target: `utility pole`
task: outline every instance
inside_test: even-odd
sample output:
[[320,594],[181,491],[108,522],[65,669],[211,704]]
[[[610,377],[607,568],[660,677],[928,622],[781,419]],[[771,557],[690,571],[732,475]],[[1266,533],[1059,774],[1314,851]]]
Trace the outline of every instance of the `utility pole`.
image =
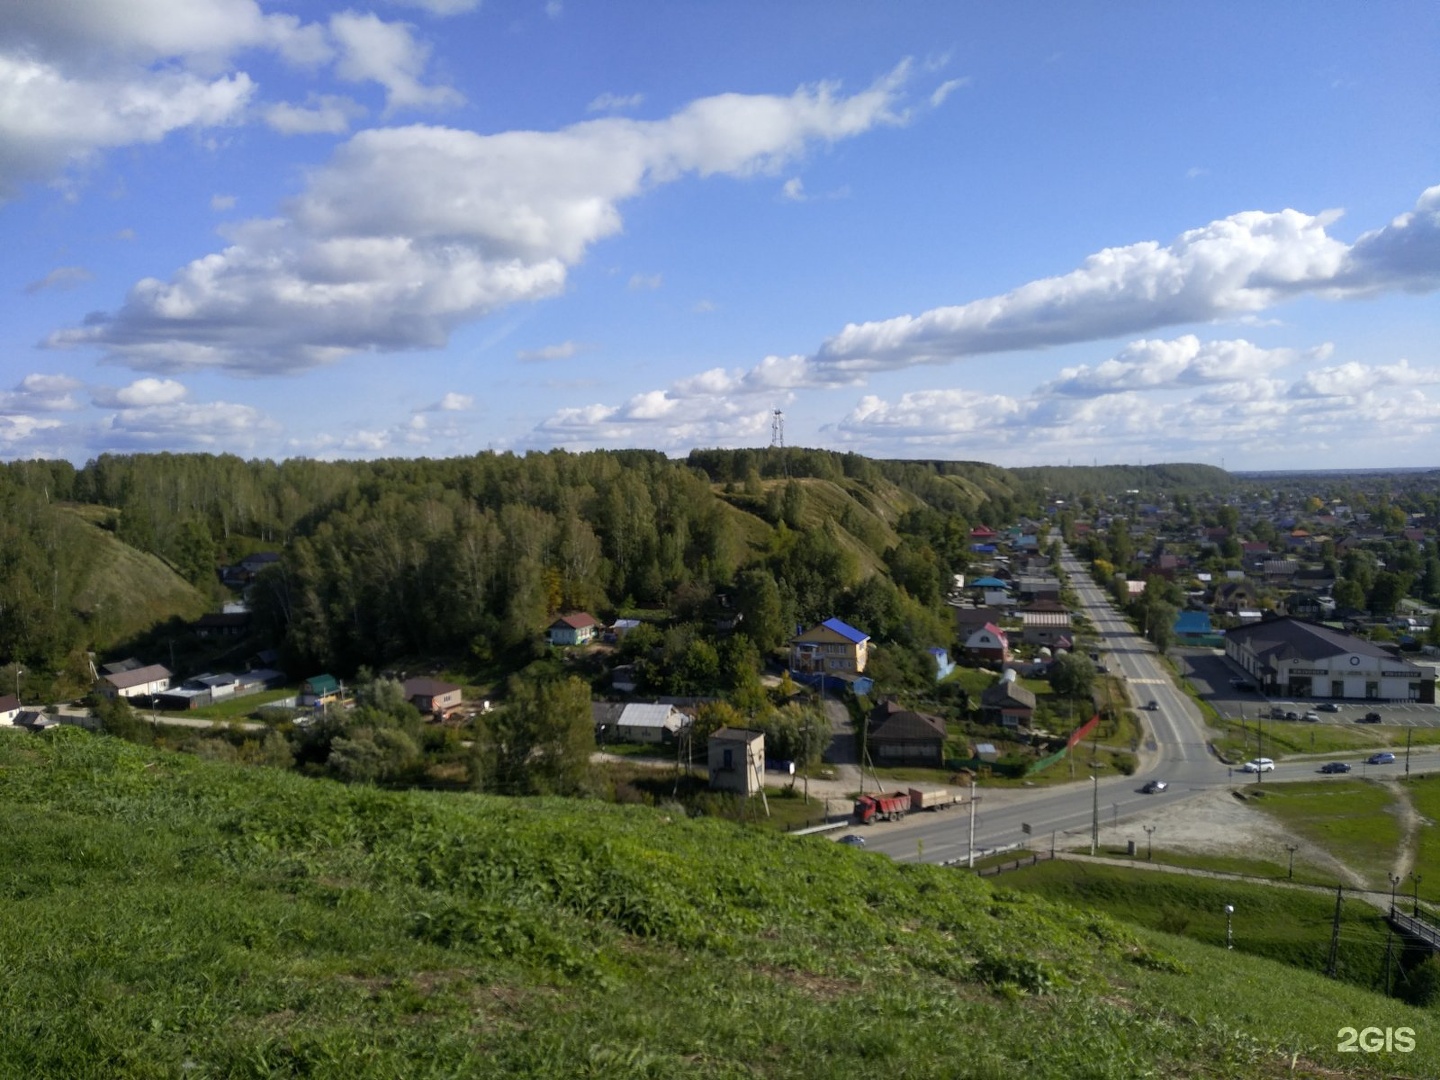
[[1286,844],[1285,846],[1289,856],[1287,875],[1287,880],[1293,880],[1293,867],[1294,855],[1297,849],[1297,845]]
[[1099,822],[1098,809],[1098,775],[1092,774],[1093,803],[1092,818],[1091,856],[1093,857],[1097,855]]
[[967,854],[967,868],[973,868],[974,864],[975,807],[975,792],[976,786],[973,774],[970,783],[969,818],[969,836]]
[[1143,827],[1147,835],[1147,861],[1153,861],[1153,833],[1157,827],[1153,825],[1147,825]]
[[1411,746],[1413,729],[1407,727],[1407,739],[1405,763],[1405,774],[1407,781],[1410,775],[1410,766]]
[[1327,975],[1333,978],[1337,976],[1339,940],[1343,885],[1337,885],[1336,905],[1333,918],[1332,935],[1327,966]]

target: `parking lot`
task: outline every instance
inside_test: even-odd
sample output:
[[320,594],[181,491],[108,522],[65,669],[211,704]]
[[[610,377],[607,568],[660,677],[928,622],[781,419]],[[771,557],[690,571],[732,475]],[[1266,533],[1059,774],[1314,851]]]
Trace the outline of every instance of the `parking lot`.
[[[1169,653],[1191,684],[1226,719],[1254,719],[1261,716],[1269,720],[1272,707],[1295,713],[1302,718],[1328,699],[1300,699],[1267,696],[1257,690],[1241,690],[1232,685],[1232,679],[1248,679],[1244,672],[1218,651],[1209,649],[1174,649]],[[1319,723],[1353,725],[1370,712],[1379,713],[1383,724],[1402,727],[1440,727],[1440,706],[1410,702],[1360,701],[1342,702],[1336,700],[1337,712],[1318,711]]]

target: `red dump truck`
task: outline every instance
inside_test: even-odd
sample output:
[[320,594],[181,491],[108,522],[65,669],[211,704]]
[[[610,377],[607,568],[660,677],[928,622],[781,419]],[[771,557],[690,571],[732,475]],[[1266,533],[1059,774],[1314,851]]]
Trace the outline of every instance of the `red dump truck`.
[[901,791],[887,794],[861,795],[854,804],[854,814],[856,821],[862,824],[868,824],[879,821],[901,820],[911,808],[911,797],[909,793]]

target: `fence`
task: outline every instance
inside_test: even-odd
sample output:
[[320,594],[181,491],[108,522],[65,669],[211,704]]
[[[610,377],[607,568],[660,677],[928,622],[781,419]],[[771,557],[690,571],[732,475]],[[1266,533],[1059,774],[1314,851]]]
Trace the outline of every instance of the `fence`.
[[1004,872],[1035,865],[1041,861],[1048,861],[1055,857],[1050,852],[1031,852],[1007,862],[977,869],[976,874],[981,877],[988,876],[994,876]]

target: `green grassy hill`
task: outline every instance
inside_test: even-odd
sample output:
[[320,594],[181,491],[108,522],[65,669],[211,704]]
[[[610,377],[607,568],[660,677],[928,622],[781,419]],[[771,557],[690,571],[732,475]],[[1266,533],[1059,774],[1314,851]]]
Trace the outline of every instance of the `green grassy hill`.
[[101,649],[133,637],[174,616],[192,620],[212,607],[210,601],[160,559],[127,545],[99,524],[104,515],[98,507],[57,507],[57,518],[67,535],[65,544],[74,552],[66,582],[72,609],[89,624],[94,645]]
[[[1273,963],[1156,935],[1022,894],[1000,893],[961,871],[901,864],[833,844],[632,806],[347,788],[282,772],[236,769],[62,728],[39,738],[0,731],[0,944],[7,974],[0,987],[0,1075],[35,1077],[453,1077],[457,1076],[838,1077],[1237,1077],[1433,1075],[1440,1057],[1440,1026],[1431,1015]],[[1345,1026],[1411,1026],[1418,1048],[1411,1054],[1338,1054],[1336,1030]]]

